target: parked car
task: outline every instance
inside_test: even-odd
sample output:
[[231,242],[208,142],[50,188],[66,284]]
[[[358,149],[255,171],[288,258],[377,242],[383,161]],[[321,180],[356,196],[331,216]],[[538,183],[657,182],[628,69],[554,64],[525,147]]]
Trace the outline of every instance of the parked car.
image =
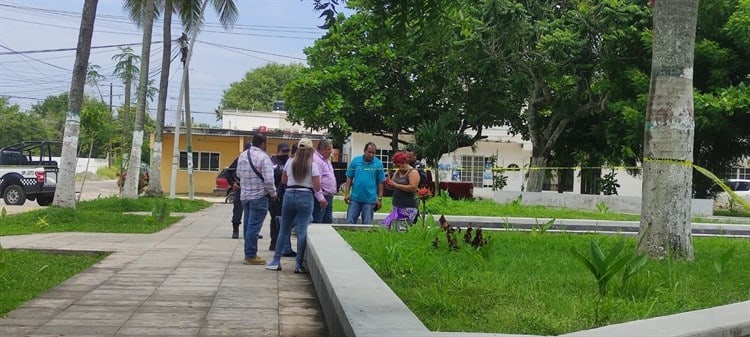
[[728,182],[729,187],[739,195],[750,195],[750,179],[729,179]]
[[52,160],[52,152],[59,153],[61,143],[53,141],[28,141],[0,148],[0,194],[6,205],[23,205],[27,199],[32,201],[36,200],[40,206],[47,206],[52,204],[55,192],[58,172],[58,163]]
[[228,169],[229,168],[225,168],[220,171],[215,180],[214,195],[226,195],[225,203],[233,203],[236,196],[236,191],[232,191],[226,178],[225,179],[225,174]]
[[[740,197],[750,202],[750,179],[728,179],[727,184],[732,191]],[[730,203],[728,193],[723,192],[716,195],[714,209],[721,209],[730,208],[732,204]]]

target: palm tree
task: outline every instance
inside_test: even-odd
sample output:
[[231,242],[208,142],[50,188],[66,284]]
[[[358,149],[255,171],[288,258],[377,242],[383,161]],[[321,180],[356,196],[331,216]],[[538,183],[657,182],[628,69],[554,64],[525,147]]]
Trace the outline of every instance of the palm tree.
[[[202,23],[201,9],[203,5],[201,0],[166,0],[157,2],[157,7],[163,10],[163,50],[161,72],[159,87],[159,97],[157,103],[157,115],[154,145],[151,161],[151,170],[147,195],[162,195],[162,190],[160,169],[162,160],[162,131],[164,126],[170,67],[171,63],[172,39],[171,28],[172,14],[178,14],[186,32],[198,28]],[[218,14],[220,23],[228,29],[237,20],[238,10],[233,0],[209,0]],[[138,24],[140,23],[142,8],[144,0],[126,0],[125,7],[131,14],[131,18]]]
[[83,8],[78,43],[71,83],[68,114],[65,124],[61,157],[53,205],[62,207],[75,208],[76,203],[75,192],[75,171],[77,159],[78,138],[80,131],[80,113],[83,101],[87,70],[98,0],[85,0]]
[[120,53],[113,56],[111,59],[117,61],[113,73],[116,76],[122,79],[125,85],[124,98],[124,104],[118,111],[118,118],[121,124],[121,130],[120,151],[119,155],[120,159],[120,174],[124,174],[124,154],[129,145],[130,115],[130,109],[132,86],[133,79],[140,73],[137,64],[141,58],[134,53],[131,47],[120,47]]
[[106,78],[99,73],[101,66],[94,64],[89,64],[87,69],[86,80],[86,84],[94,87],[97,91],[100,97],[101,102],[105,103],[103,96],[99,87],[99,82]]
[[655,3],[653,21],[654,25],[651,79],[645,125],[642,208],[639,235],[639,250],[659,259],[675,257],[690,260],[694,258],[691,233],[691,194],[694,133],[693,96],[693,80],[694,47],[699,0],[660,0]]
[[[143,19],[143,36],[141,50],[141,59],[139,83],[137,89],[137,100],[136,115],[130,154],[128,161],[128,167],[123,188],[120,195],[127,198],[137,198],[139,191],[141,147],[143,145],[144,135],[143,129],[145,116],[148,83],[149,81],[148,76],[150,56],[150,49],[152,38],[152,30],[155,11],[155,0],[146,0],[141,14],[135,16]],[[133,18],[134,13],[131,13],[131,18]]]

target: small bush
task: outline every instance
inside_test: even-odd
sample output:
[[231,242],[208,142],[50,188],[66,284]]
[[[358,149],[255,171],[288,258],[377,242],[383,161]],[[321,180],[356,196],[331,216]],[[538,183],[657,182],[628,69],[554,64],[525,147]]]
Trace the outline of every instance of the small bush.
[[116,169],[109,167],[101,167],[96,171],[96,175],[102,179],[107,180],[113,180],[117,178],[117,176]]

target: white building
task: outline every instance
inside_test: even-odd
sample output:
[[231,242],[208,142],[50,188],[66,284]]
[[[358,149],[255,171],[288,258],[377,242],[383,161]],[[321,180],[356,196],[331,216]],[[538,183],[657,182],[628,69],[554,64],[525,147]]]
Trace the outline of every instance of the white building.
[[[489,165],[490,156],[497,155],[497,168],[508,169],[501,173],[508,177],[504,191],[522,191],[532,152],[532,144],[517,135],[511,135],[508,127],[495,127],[482,131],[487,138],[476,143],[475,152],[468,146],[444,155],[440,160],[438,169],[440,181],[461,181],[473,183],[476,196],[491,196],[492,177]],[[265,129],[269,131],[280,130],[287,132],[301,132],[323,135],[327,134],[326,130],[314,131],[291,123],[286,119],[287,113],[283,111],[262,112],[256,111],[222,110],[222,129],[243,130]],[[341,161],[347,162],[353,157],[361,155],[365,145],[369,142],[375,143],[378,149],[376,154],[385,164],[390,163],[390,139],[363,133],[353,133],[342,149]],[[579,194],[592,184],[583,177],[581,168],[567,170],[552,170],[552,177],[544,189],[555,193],[559,190]],[[620,196],[641,196],[642,188],[642,176],[632,176],[623,168],[617,168],[615,178],[620,186],[617,191]],[[750,158],[742,166],[732,172],[733,178],[750,179]],[[400,140],[409,142],[414,140],[411,135],[402,135]],[[599,175],[607,174],[611,170],[604,168]],[[566,177],[558,177],[558,172],[562,172]],[[558,183],[565,185],[558,189]]]

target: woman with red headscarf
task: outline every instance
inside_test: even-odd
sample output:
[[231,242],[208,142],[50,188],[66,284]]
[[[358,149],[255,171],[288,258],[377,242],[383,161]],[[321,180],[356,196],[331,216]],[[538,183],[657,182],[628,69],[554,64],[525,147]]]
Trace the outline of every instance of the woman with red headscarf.
[[380,223],[390,229],[392,221],[399,220],[408,220],[411,225],[418,213],[418,203],[415,194],[417,192],[420,179],[419,174],[413,167],[409,165],[406,154],[402,152],[398,152],[393,156],[392,161],[396,169],[390,177],[385,182],[386,186],[394,190],[392,199],[393,207],[392,212]]

